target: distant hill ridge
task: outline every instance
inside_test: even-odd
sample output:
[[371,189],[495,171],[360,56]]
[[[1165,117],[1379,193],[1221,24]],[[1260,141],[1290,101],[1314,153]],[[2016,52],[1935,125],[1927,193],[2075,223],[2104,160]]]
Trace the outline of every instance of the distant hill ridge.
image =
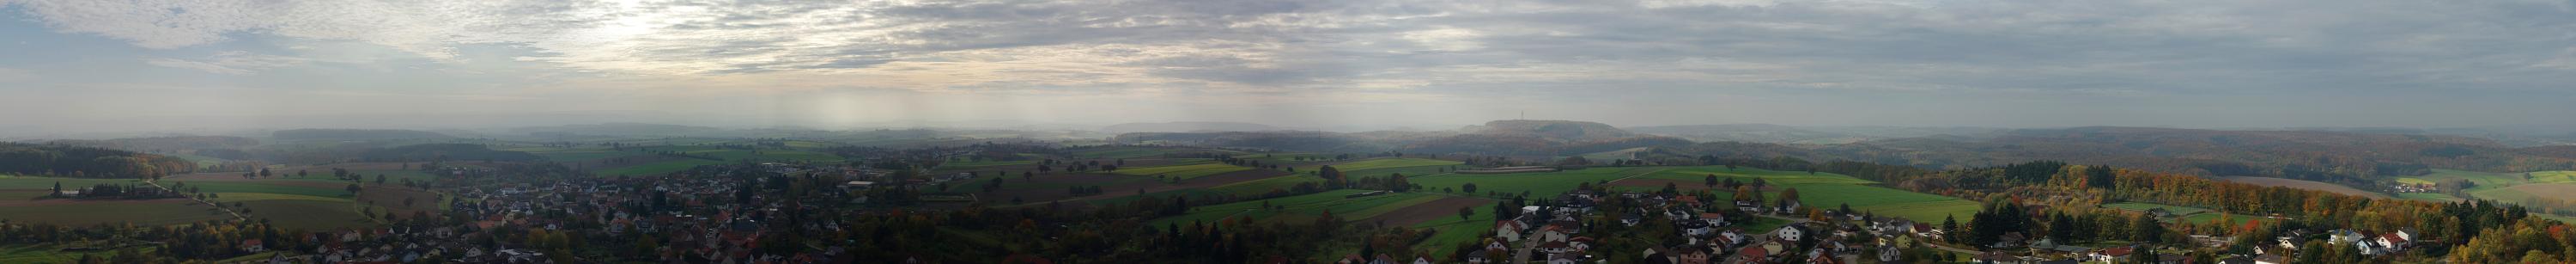
[[1165,132],[1210,132],[1233,131],[1260,131],[1281,130],[1281,128],[1264,124],[1237,122],[1167,122],[1163,123],[1126,123],[1107,126],[1102,128],[1101,131],[1111,133]]
[[272,138],[280,140],[321,139],[450,139],[455,138],[447,135],[433,132],[410,130],[380,129],[319,129],[309,128],[303,129],[283,130],[272,132]]

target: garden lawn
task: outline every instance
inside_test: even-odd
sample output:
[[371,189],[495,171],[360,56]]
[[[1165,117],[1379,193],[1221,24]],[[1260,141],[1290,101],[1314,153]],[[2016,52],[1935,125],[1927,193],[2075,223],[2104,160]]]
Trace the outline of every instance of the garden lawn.
[[1112,171],[1104,171],[1110,173],[1144,176],[1155,176],[1159,175],[1171,177],[1172,180],[1182,180],[1239,171],[1253,170],[1254,168],[1217,163],[1204,164],[1138,168],[1122,168]]
[[660,174],[682,171],[704,165],[730,164],[729,162],[693,159],[686,160],[668,161],[597,171],[593,171],[593,175],[608,176],[636,176]]
[[1635,168],[1631,167],[1604,167],[1560,172],[1493,174],[1451,174],[1410,178],[1406,181],[1428,188],[1448,188],[1459,187],[1468,183],[1478,184],[1477,192],[1471,196],[1483,197],[1486,191],[1517,193],[1527,191],[1534,197],[1553,199],[1557,195],[1575,189],[1579,183],[1592,183],[1597,184],[1630,176],[1635,173],[1621,173]]
[[2163,208],[2173,215],[2189,215],[2209,210],[2208,209],[2157,204],[2139,203],[2115,203],[2111,204],[2101,205],[2104,207],[2132,211],[2136,211],[2143,212],[2155,208]]
[[1722,180],[1726,178],[1735,178],[1739,181],[1748,181],[1752,178],[1760,178],[1774,185],[1797,184],[1856,184],[1877,183],[1873,181],[1863,180],[1844,175],[1829,173],[1819,173],[1811,174],[1801,171],[1777,171],[1749,168],[1728,169],[1723,166],[1700,166],[1676,168],[1642,176],[1646,178],[1697,181],[1703,180],[1709,175],[1719,176]]

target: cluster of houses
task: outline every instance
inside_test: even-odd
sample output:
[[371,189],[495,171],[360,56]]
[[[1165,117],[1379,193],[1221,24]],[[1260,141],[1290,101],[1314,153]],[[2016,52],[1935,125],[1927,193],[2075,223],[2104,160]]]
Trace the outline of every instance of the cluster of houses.
[[[1754,263],[1785,263],[1790,259],[1803,259],[1803,263],[1839,264],[1855,261],[1862,251],[1879,251],[1881,262],[1898,262],[1898,237],[1941,236],[1931,225],[1905,219],[1833,212],[1834,218],[1846,221],[1799,223],[1766,230],[1746,230],[1729,221],[1723,214],[1700,210],[1710,206],[1699,197],[1635,192],[1602,195],[1585,190],[1576,190],[1556,197],[1554,204],[1523,207],[1518,218],[1497,222],[1494,228],[1496,237],[1481,247],[1482,252],[1464,254],[1463,263],[1541,263],[1556,264],[1601,263],[1600,254],[1641,254],[1647,263],[1665,264]],[[1588,225],[1600,224],[1633,227],[1650,223],[1666,223],[1688,241],[1677,244],[1654,246],[1641,252],[1598,252],[1599,240],[1584,233]],[[1797,212],[1798,201],[1788,200],[1765,204],[1745,201],[1735,203],[1747,212]],[[1428,256],[1418,256],[1410,259],[1351,255],[1335,263],[1438,263]],[[1603,204],[1633,204],[1638,207],[1615,216],[1616,222],[1582,220],[1596,218]],[[1876,236],[1878,243],[1864,244],[1847,243],[1854,236]],[[1799,249],[1800,240],[1814,240],[1811,248]],[[1647,221],[1652,218],[1664,218],[1660,221]]]
[[2388,191],[2399,193],[2425,193],[2434,192],[2438,189],[2432,184],[2420,184],[2399,183],[2390,185]]
[[[2376,255],[2398,253],[2410,248],[2421,233],[2410,227],[2383,233],[2366,230],[2288,230],[2276,237],[2275,242],[2254,245],[2254,255],[2231,256],[2218,260],[2219,264],[2283,264],[2296,257],[2295,253],[2308,237],[2325,234],[2328,245],[2354,247],[2363,255]],[[2029,240],[2022,233],[2014,232],[2001,235],[1997,248],[2026,248],[2034,255],[2055,254],[2059,253],[2068,254],[2071,258],[2056,260],[2047,260],[2036,257],[2016,256],[2000,250],[1972,256],[1972,263],[2027,264],[2070,264],[2082,262],[2105,262],[2124,263],[2143,254],[2157,254],[2157,264],[2197,264],[2186,255],[2175,253],[2153,253],[2138,245],[2093,249],[2070,245],[2062,245],[2050,239]],[[2223,237],[2194,236],[2197,244],[2215,247],[2228,245]]]

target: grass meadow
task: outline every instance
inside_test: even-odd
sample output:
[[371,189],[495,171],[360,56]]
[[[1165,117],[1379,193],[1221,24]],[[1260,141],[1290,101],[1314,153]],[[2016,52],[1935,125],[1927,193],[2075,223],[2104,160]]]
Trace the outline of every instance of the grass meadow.
[[704,165],[727,164],[731,162],[693,159],[686,160],[667,161],[612,169],[593,171],[593,175],[608,176],[635,176],[650,175],[676,172]]

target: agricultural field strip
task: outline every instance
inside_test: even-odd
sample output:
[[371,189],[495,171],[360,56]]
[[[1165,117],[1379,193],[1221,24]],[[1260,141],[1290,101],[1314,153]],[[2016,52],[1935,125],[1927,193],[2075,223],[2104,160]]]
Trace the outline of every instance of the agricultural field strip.
[[1981,204],[1977,202],[1964,200],[1939,201],[1887,204],[1860,206],[1854,206],[1853,210],[1872,213],[1879,216],[1896,217],[1904,217],[1919,222],[1936,222],[1945,217],[1956,217],[1958,221],[1967,221],[1973,218],[1974,214],[1981,209]]
[[1697,181],[1703,180],[1709,175],[1716,175],[1722,179],[1729,178],[1735,178],[1739,181],[1746,181],[1752,178],[1761,178],[1771,184],[1866,184],[1875,182],[1838,174],[1825,173],[1809,174],[1802,172],[1775,171],[1749,168],[1728,169],[1722,166],[1702,166],[1698,167],[1682,167],[1641,176],[1646,178]]
[[2541,172],[2530,172],[2531,177],[2526,181],[2530,183],[2576,183],[2576,171],[2543,171]]
[[1333,165],[1337,170],[1345,172],[1387,168],[1459,165],[1465,163],[1456,161],[1404,158],[1398,158],[1396,159],[1386,159],[1362,161]]
[[1129,169],[1125,168],[1106,172],[1111,173],[1144,176],[1152,176],[1161,175],[1173,177],[1179,179],[1186,179],[1239,171],[1253,170],[1254,168],[1224,164],[1211,163],[1207,164],[1183,165]]
[[635,176],[667,173],[685,170],[702,165],[731,164],[731,162],[692,159],[660,162],[605,170],[593,171],[593,174],[605,176],[626,175]]
[[1288,175],[1278,177],[1234,183],[1207,188],[1214,191],[1240,195],[1255,195],[1266,193],[1273,188],[1282,189],[1289,189],[1300,183],[1313,182],[1324,182],[1321,178],[1302,175]]

